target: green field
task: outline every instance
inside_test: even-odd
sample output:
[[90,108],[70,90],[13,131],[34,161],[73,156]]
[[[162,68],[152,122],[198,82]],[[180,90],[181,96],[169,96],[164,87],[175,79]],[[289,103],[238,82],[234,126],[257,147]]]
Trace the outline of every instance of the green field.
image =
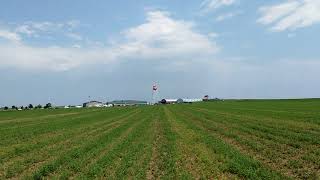
[[309,100],[251,100],[208,102],[191,104],[97,109],[71,109],[14,111],[0,112],[0,179],[94,179],[126,179],[130,178],[139,179],[236,179],[320,179],[320,100],[311,99]]

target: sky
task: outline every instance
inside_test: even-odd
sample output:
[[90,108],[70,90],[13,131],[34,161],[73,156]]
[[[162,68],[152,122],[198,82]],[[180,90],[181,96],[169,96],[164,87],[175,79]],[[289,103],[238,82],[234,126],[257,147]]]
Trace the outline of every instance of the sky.
[[93,1],[37,0],[1,0],[0,8],[0,106],[54,103],[58,105],[81,104],[89,100],[109,101],[119,99],[135,99],[151,101],[153,83],[159,85],[159,98],[200,98],[205,95],[221,98],[311,98],[320,97],[320,0],[258,0],[254,1],[236,0],[196,0],[192,1],[174,0],[123,0],[113,1],[97,0]]

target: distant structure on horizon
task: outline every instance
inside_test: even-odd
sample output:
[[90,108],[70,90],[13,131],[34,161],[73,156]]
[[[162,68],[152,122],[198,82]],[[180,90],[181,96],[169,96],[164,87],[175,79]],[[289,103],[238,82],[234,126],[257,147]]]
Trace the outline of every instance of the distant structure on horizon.
[[158,102],[159,96],[159,90],[157,84],[154,84],[152,87],[152,104],[156,104]]
[[101,102],[97,101],[88,101],[90,102],[83,103],[83,107],[103,107],[105,104]]
[[144,105],[148,105],[148,102],[147,101],[131,100],[116,100],[114,101],[108,102],[108,104],[112,104],[114,106],[133,106]]
[[169,104],[184,103],[190,103],[201,102],[204,100],[200,98],[191,99],[181,98],[178,99],[163,99],[160,101],[159,102],[159,103],[164,104]]

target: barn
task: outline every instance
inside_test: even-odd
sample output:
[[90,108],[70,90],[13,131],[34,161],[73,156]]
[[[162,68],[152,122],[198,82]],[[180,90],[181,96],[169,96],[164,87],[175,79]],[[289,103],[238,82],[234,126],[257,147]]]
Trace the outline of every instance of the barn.
[[103,107],[104,105],[104,103],[97,101],[88,101],[90,102],[83,103],[83,107],[90,107],[88,108],[93,107]]

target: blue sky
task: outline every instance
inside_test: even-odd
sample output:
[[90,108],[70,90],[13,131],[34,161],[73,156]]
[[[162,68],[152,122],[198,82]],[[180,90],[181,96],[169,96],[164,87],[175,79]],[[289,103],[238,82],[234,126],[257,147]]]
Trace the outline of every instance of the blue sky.
[[5,0],[0,2],[0,77],[1,82],[0,105],[21,105],[51,102],[55,104],[80,104],[89,98],[104,101],[118,99],[138,99],[151,100],[151,88],[154,82],[159,84],[160,98],[198,98],[208,93],[211,97],[230,98],[303,98],[320,96],[320,55],[319,51],[320,13],[320,0],[273,0],[267,1],[221,0],[208,0],[188,1],[176,0],[130,1],[126,0],[112,1],[67,1],[61,0],[49,1],[31,0],[27,1]]

